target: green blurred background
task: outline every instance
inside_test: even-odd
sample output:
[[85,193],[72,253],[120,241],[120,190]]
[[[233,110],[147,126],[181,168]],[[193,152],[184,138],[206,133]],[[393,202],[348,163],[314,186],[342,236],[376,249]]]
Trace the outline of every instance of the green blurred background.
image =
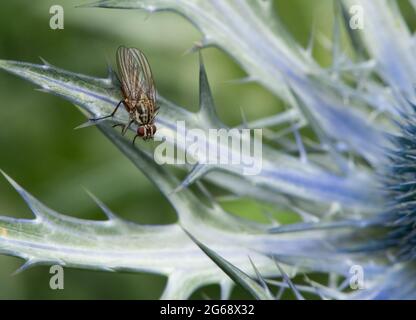
[[[72,130],[86,119],[72,104],[57,97],[36,91],[33,85],[1,71],[0,76],[0,167],[45,204],[62,213],[83,218],[102,219],[102,214],[83,189],[89,189],[123,218],[143,223],[173,223],[176,219],[174,212],[167,202],[133,165],[118,152],[115,147],[94,128]],[[184,54],[201,35],[186,19],[171,13],[157,13],[150,16],[141,11],[80,8],[75,6],[89,1],[78,0],[55,0],[49,1],[11,0],[1,2],[0,19],[0,59],[7,59],[40,63],[39,56],[56,66],[72,71],[95,76],[105,76],[108,61],[114,65],[114,56],[117,47],[122,44],[139,48],[145,52],[151,64],[159,93],[189,110],[196,110],[198,99],[198,58],[196,54]],[[36,267],[15,276],[10,275],[23,263],[19,258],[0,256],[0,298],[5,299],[124,299],[158,298],[162,292],[166,279],[157,275],[95,272],[83,270],[65,269],[65,289],[54,291],[49,288],[49,267]],[[244,72],[227,55],[215,48],[203,50],[208,74],[220,117],[226,124],[235,125],[241,121],[240,107],[249,120],[276,113],[283,107],[282,103],[257,84],[232,84],[226,82],[244,76]],[[306,47],[314,15],[318,31],[330,37],[332,26],[332,0],[280,0],[275,2],[275,10],[300,44]],[[31,213],[9,184],[0,176],[0,215],[31,218]],[[261,207],[247,200],[242,200],[223,204],[229,211],[249,217],[261,219]],[[64,7],[64,30],[51,30],[49,26],[49,9],[54,3]],[[330,62],[330,53],[317,43],[314,54],[324,66]],[[198,291],[192,298],[217,297],[219,289],[212,286]],[[237,289],[233,294],[233,298],[249,297]],[[256,109],[249,107],[255,102]]]

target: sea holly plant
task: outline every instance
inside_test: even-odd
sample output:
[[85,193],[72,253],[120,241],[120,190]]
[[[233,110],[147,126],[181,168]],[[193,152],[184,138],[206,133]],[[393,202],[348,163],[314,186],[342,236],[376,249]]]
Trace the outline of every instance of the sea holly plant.
[[[187,299],[197,288],[209,284],[220,284],[222,298],[228,298],[234,283],[241,286],[258,299],[277,299],[288,289],[299,299],[311,294],[324,299],[403,299],[416,298],[415,199],[416,190],[415,159],[416,64],[414,39],[395,1],[334,0],[335,14],[332,42],[332,64],[328,67],[319,66],[312,54],[312,44],[303,49],[294,39],[271,9],[272,1],[256,0],[104,0],[86,6],[100,8],[142,9],[151,12],[166,10],[178,13],[189,19],[201,31],[202,39],[194,48],[202,52],[204,47],[215,46],[228,53],[247,72],[247,81],[256,81],[285,102],[291,109],[266,118],[243,123],[242,127],[263,129],[262,168],[257,175],[244,175],[244,165],[225,166],[218,164],[175,165],[188,174],[180,181],[172,167],[155,163],[153,145],[138,143],[136,147],[111,126],[128,121],[127,112],[121,111],[108,121],[88,122],[83,126],[94,125],[155,184],[162,196],[167,198],[177,214],[177,223],[169,225],[141,225],[124,220],[91,195],[108,219],[101,221],[82,220],[63,215],[45,206],[4,173],[6,177],[27,203],[35,216],[34,220],[0,217],[0,252],[20,257],[26,261],[19,271],[38,264],[59,264],[69,267],[114,271],[143,271],[168,276],[168,281],[162,298]],[[119,85],[112,71],[103,79],[70,72],[46,63],[40,64],[0,60],[0,68],[33,83],[42,90],[70,101],[91,119],[110,114],[120,99]],[[178,121],[185,121],[187,128],[204,130],[227,128],[217,116],[204,65],[201,56],[199,112],[191,113],[158,95],[160,110],[156,120],[159,135],[176,137],[165,141],[186,150],[185,137],[177,129]],[[284,225],[274,221],[264,224],[243,219],[226,212],[209,192],[209,186],[220,186],[226,196],[245,197],[291,211],[296,222]],[[350,29],[350,6],[360,6],[364,19],[363,28]],[[329,281],[316,281],[311,276],[312,272],[324,274]],[[233,150],[222,145],[218,156],[231,154]],[[287,135],[278,134],[274,128],[285,124]],[[300,128],[309,128],[314,136],[300,134]],[[342,30],[347,34],[347,45],[341,41]],[[199,141],[205,145],[214,141]]]

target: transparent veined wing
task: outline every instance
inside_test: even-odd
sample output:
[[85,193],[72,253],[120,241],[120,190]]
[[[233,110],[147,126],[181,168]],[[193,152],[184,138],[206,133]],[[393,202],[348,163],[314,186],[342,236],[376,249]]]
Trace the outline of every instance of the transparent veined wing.
[[153,77],[149,63],[143,52],[135,48],[129,48],[122,46],[117,49],[117,63],[121,84],[126,95],[132,100],[139,100],[144,92],[148,98],[156,102],[156,95]]

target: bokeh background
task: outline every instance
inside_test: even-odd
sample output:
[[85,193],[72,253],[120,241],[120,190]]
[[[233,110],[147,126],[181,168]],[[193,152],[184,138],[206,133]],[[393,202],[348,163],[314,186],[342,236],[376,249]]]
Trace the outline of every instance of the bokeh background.
[[[86,119],[72,104],[57,97],[36,91],[33,85],[1,71],[0,76],[0,167],[44,203],[62,213],[82,218],[103,219],[100,211],[86,193],[85,188],[91,191],[123,218],[143,223],[169,224],[176,220],[174,212],[168,203],[145,177],[94,128],[72,130]],[[159,94],[190,110],[196,110],[198,102],[198,55],[185,53],[200,37],[199,32],[185,19],[172,13],[156,13],[152,15],[138,11],[75,7],[92,1],[72,0],[10,0],[1,2],[0,19],[0,58],[40,63],[40,56],[52,64],[71,71],[96,76],[105,76],[108,62],[113,65],[116,48],[122,44],[139,48],[145,52],[151,64]],[[10,275],[22,264],[22,260],[12,257],[0,256],[0,299],[157,299],[162,292],[166,279],[160,276],[144,274],[112,273],[65,269],[65,289],[53,291],[49,287],[49,267],[36,267],[15,276]],[[276,112],[285,107],[278,99],[256,84],[236,84],[229,81],[244,77],[244,72],[226,54],[215,48],[210,48],[203,51],[209,78],[220,118],[229,126],[241,123],[240,107],[250,121]],[[319,38],[314,49],[314,55],[322,65],[330,65],[331,57],[326,44],[331,37],[333,10],[332,0],[276,0],[274,10],[301,46],[306,47],[314,20]],[[0,215],[31,218],[30,211],[5,179],[0,176]],[[231,212],[258,220],[264,219],[261,212],[265,210],[279,215],[275,208],[265,208],[246,199],[221,204]],[[56,3],[64,7],[64,30],[51,30],[49,26],[50,7]],[[215,285],[200,289],[192,298],[217,297],[219,290]],[[249,298],[238,289],[233,292],[232,298]]]

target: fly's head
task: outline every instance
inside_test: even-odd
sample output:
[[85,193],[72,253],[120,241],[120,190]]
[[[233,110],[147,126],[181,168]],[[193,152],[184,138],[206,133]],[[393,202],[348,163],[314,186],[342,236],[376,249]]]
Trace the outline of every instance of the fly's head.
[[147,140],[153,138],[153,137],[156,132],[156,128],[155,124],[151,123],[143,125],[142,125],[138,127],[137,131],[137,135],[145,140]]

